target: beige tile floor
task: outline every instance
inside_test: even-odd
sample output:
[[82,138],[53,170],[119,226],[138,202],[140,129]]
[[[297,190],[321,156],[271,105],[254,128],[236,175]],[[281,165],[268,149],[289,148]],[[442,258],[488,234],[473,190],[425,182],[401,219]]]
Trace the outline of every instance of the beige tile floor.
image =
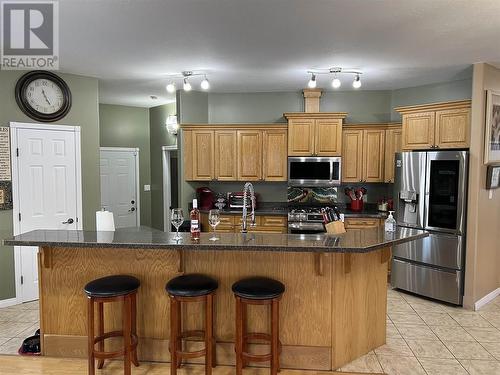
[[[388,288],[387,344],[341,368],[340,371],[383,373],[390,375],[468,375],[500,375],[500,297],[493,301],[478,312],[467,311],[463,309],[435,302]],[[0,354],[16,354],[23,339],[32,334],[38,327],[38,304],[34,302],[17,306],[0,309]]]

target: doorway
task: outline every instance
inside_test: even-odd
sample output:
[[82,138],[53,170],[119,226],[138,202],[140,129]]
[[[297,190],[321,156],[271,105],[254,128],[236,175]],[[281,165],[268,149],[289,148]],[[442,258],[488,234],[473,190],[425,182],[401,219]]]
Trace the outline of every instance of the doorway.
[[163,202],[164,224],[164,232],[171,232],[171,222],[170,213],[172,208],[179,207],[179,189],[178,172],[177,145],[171,146],[162,146],[162,158],[163,180]]
[[113,213],[116,228],[125,228],[129,227],[140,226],[139,161],[139,148],[100,147],[100,172],[101,194],[101,207]]
[[[10,126],[11,138],[13,210],[13,218],[14,236],[30,231],[40,229],[75,230],[82,229],[81,217],[82,213],[80,126],[49,125],[11,122]],[[16,298],[18,303],[35,300],[39,298],[38,279],[38,247],[15,247]]]

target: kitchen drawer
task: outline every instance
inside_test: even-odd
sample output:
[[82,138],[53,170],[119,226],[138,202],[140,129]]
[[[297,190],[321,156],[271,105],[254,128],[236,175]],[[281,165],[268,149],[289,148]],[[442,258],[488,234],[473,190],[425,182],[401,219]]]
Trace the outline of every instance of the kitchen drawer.
[[286,227],[287,225],[287,217],[285,216],[262,216],[261,219],[261,225],[264,226],[271,226]]
[[378,227],[380,224],[380,220],[375,218],[345,218],[345,228],[347,229],[362,228],[369,228]]
[[276,226],[277,227],[264,226],[260,226],[256,227],[253,227],[249,228],[249,232],[252,233],[273,233],[284,234],[288,233],[288,229],[286,227],[282,227]]
[[[236,219],[235,221],[239,227],[241,227],[243,220],[241,215],[239,215]],[[255,222],[256,226],[260,226],[261,224],[261,217],[256,215],[255,218]],[[250,227],[251,221],[251,216],[249,215],[247,219],[247,227]]]
[[220,215],[220,223],[218,227],[221,226],[233,226],[235,222],[235,216],[233,215]]

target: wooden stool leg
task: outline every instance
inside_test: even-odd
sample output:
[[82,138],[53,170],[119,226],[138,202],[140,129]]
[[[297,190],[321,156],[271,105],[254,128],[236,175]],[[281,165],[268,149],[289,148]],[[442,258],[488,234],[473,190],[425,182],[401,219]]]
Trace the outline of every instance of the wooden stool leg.
[[[104,303],[102,302],[97,302],[98,310],[98,335],[103,337],[104,333],[104,316],[103,307]],[[98,347],[99,351],[104,352],[104,340],[103,340],[98,343]],[[102,369],[104,364],[104,359],[99,359],[98,362],[98,369]]]
[[[178,300],[176,306],[177,328],[177,333],[176,350],[181,351],[185,350],[184,349],[184,344],[182,338],[182,303]],[[178,357],[177,362],[177,368],[180,368],[182,364],[182,358]]]
[[216,336],[215,332],[216,322],[216,297],[215,292],[212,297],[212,367],[216,367]]
[[94,375],[95,373],[94,347],[94,301],[90,296],[88,299],[88,356],[88,375]]
[[[131,323],[132,327],[132,333],[137,336],[137,321],[136,323],[137,315],[137,296],[134,292],[131,296],[131,307],[132,319]],[[134,366],[138,367],[139,365],[138,357],[137,352],[137,347],[135,347],[132,353],[132,361],[134,365]]]
[[123,329],[124,347],[125,351],[124,356],[124,375],[131,375],[131,340],[132,326],[131,317],[132,313],[131,304],[131,296],[125,296],[123,300]]
[[242,338],[243,333],[242,306],[242,302],[240,297],[236,296],[236,334],[235,341],[236,363],[236,375],[242,375],[243,365],[242,357],[243,345]]
[[[241,309],[242,323],[241,322],[242,330],[242,351],[248,353],[249,349],[248,346],[248,340],[244,339],[247,333],[247,310],[248,308],[246,303],[242,303]],[[248,360],[242,359],[242,365],[244,369],[249,364]]]
[[271,313],[272,317],[271,322],[271,375],[277,375],[279,368],[279,300],[273,299],[271,307]]
[[212,375],[213,357],[213,325],[213,316],[212,318],[213,310],[213,294],[208,294],[205,299],[205,375]]
[[179,302],[172,296],[170,296],[170,342],[171,364],[171,375],[177,375],[177,362],[178,360],[177,355],[178,329],[177,324],[178,326],[178,306]]

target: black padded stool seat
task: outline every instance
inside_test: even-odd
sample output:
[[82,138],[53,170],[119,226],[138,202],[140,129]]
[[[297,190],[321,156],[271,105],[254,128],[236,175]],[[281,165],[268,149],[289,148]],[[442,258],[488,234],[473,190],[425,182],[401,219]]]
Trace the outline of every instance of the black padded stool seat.
[[87,295],[93,297],[113,297],[125,295],[137,290],[140,286],[140,282],[136,277],[125,275],[113,275],[94,280],[85,285],[84,290]]
[[285,291],[285,285],[276,280],[264,277],[250,277],[238,281],[233,284],[232,289],[233,293],[241,298],[252,299],[272,299],[282,295]]
[[185,274],[171,279],[166,285],[165,290],[171,295],[181,297],[196,297],[209,294],[218,289],[218,282],[214,279],[208,276],[201,274]]

